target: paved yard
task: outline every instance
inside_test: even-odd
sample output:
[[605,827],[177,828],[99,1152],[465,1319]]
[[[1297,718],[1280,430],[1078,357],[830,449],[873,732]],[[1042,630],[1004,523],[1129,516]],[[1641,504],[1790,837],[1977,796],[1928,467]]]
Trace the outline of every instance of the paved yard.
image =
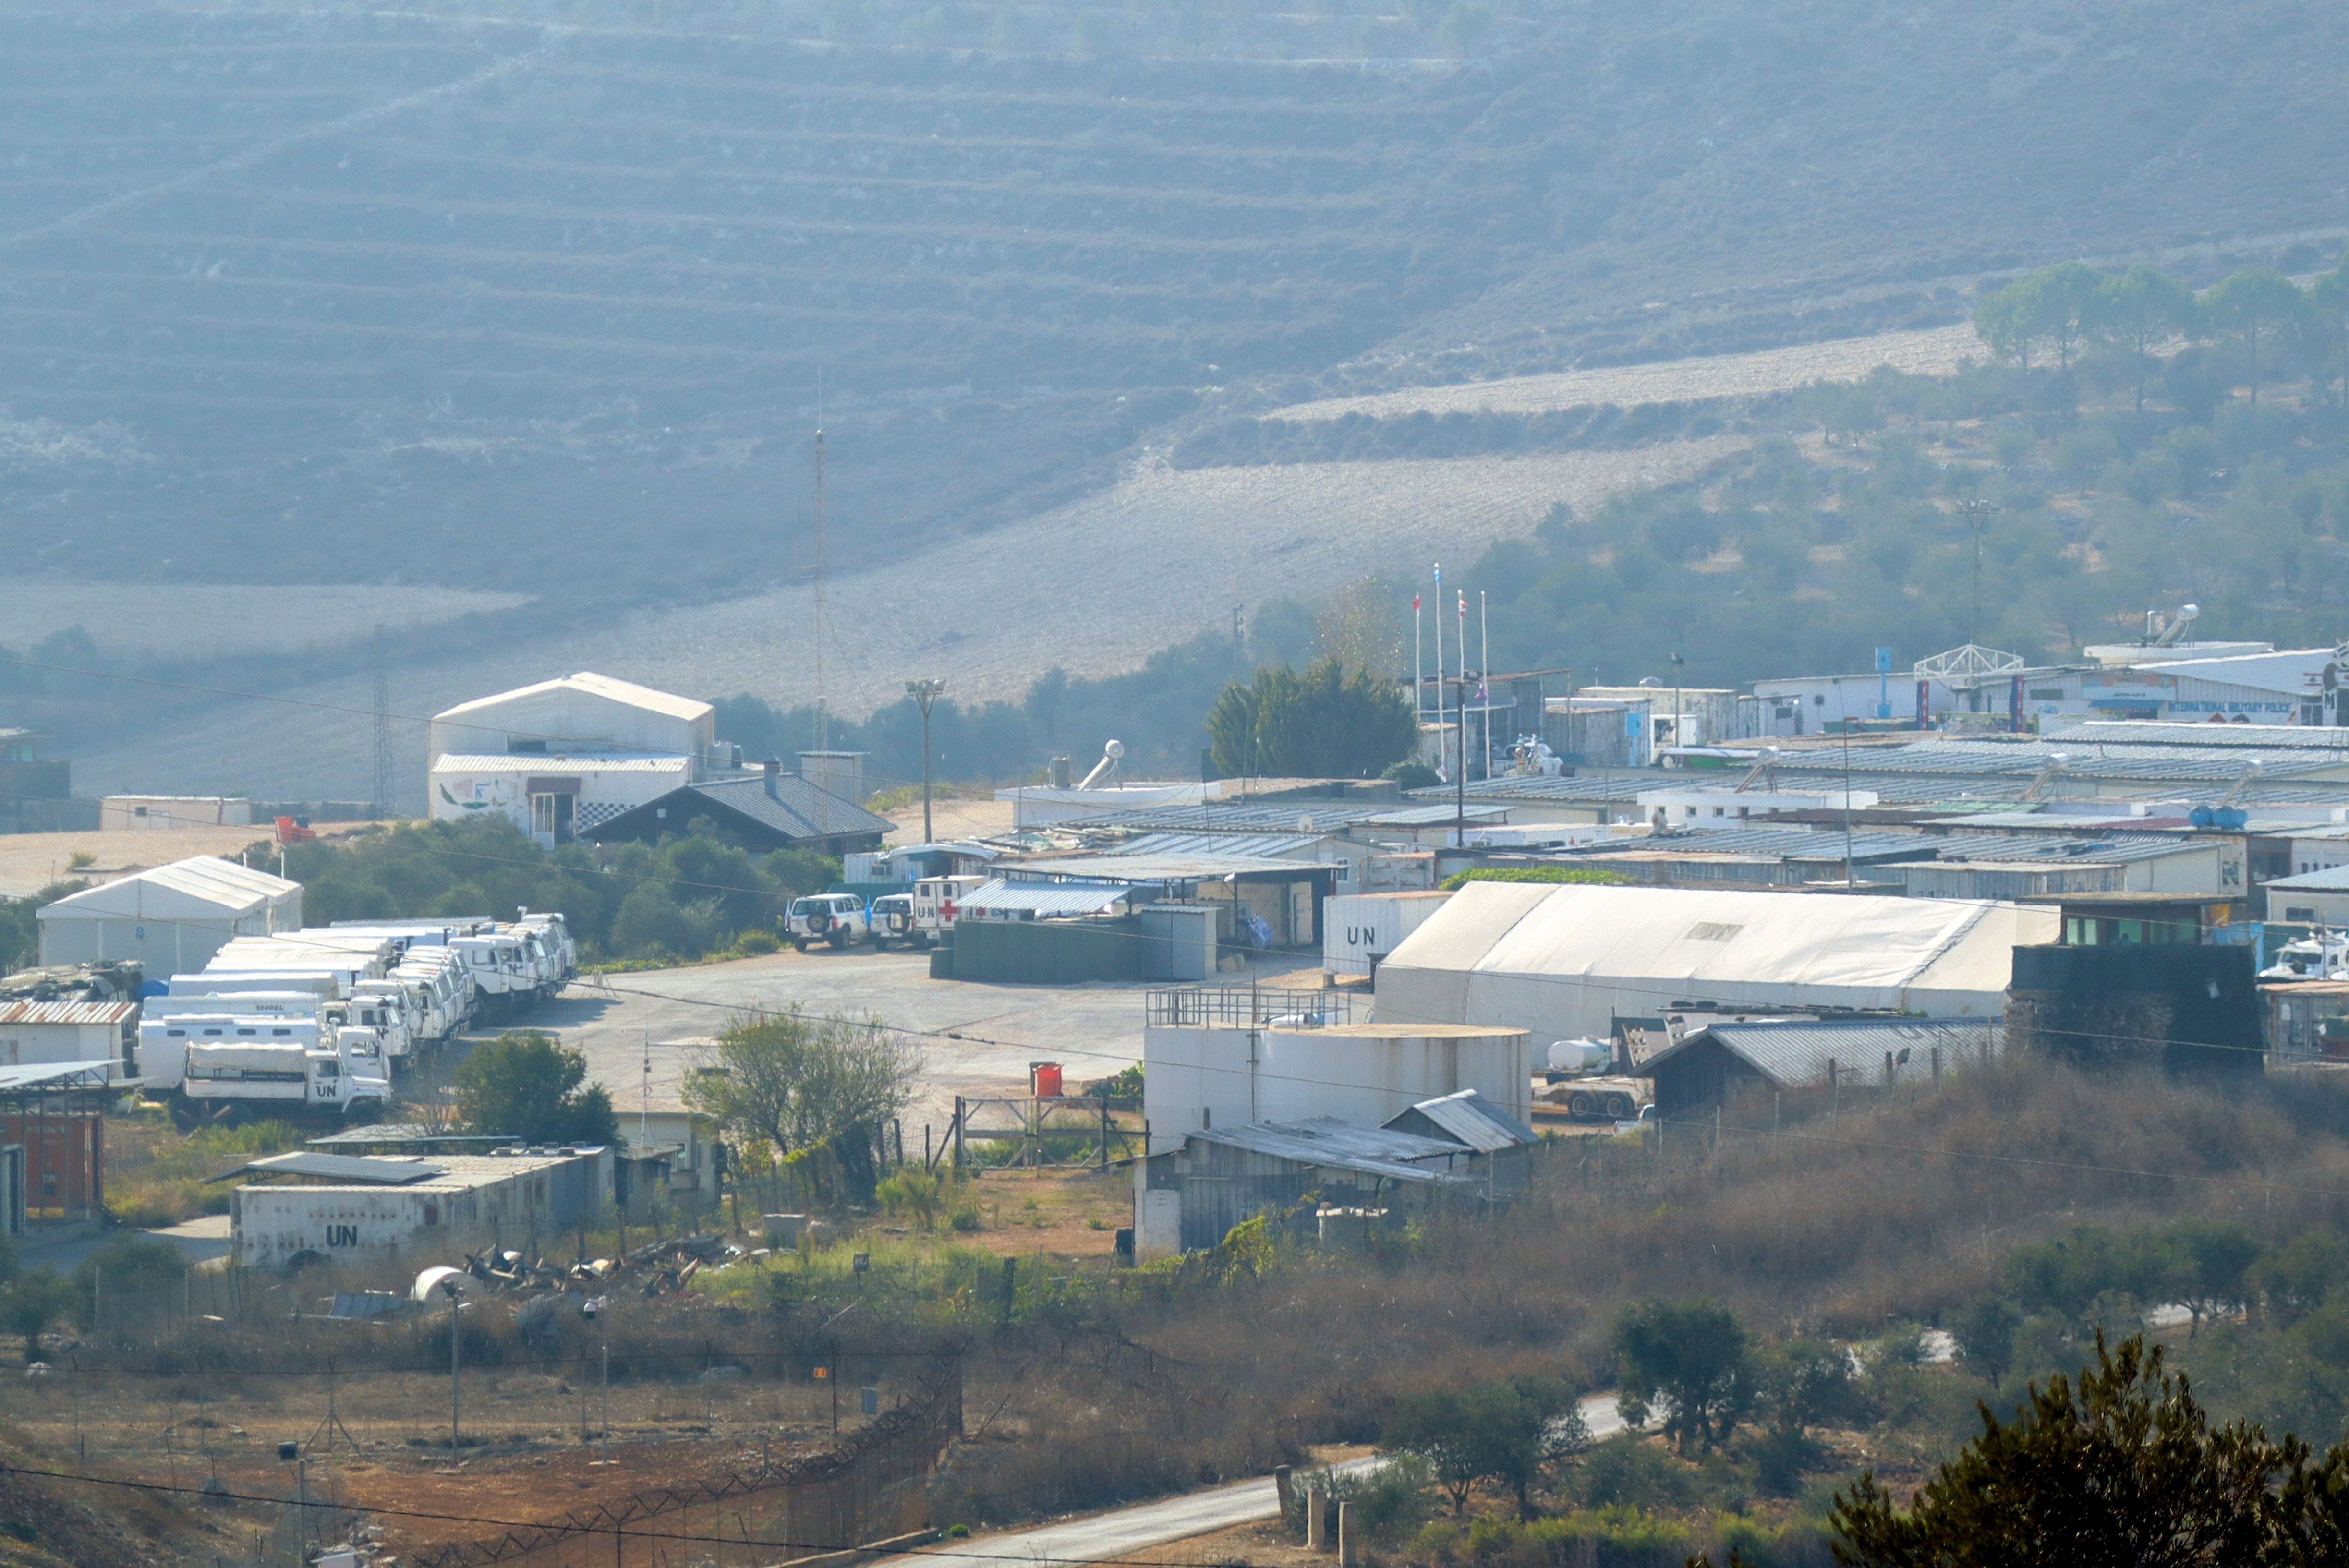
[[[955,1097],[1025,1093],[1030,1061],[1061,1061],[1071,1090],[1140,1059],[1143,1025],[1143,983],[1101,983],[1061,988],[930,980],[926,953],[818,950],[667,971],[582,978],[562,998],[530,1014],[525,1026],[553,1031],[586,1056],[592,1078],[608,1088],[623,1119],[640,1106],[647,1054],[655,1100],[671,1097],[686,1070],[730,1019],[758,1009],[778,1011],[795,1006],[812,1013],[877,1019],[919,1032],[928,1066],[918,1100],[905,1119],[909,1147],[923,1122],[944,1129]],[[1318,983],[1318,958],[1306,955],[1274,959],[1257,967],[1257,978],[1299,971]],[[1244,985],[1248,975],[1221,977]]]

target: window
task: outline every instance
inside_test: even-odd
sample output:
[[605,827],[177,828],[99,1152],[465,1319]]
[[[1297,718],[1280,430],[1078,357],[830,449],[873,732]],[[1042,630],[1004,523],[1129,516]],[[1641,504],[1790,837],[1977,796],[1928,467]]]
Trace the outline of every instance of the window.
[[2317,911],[2312,906],[2285,906],[2284,918],[2287,922],[2302,923],[2315,923],[2317,917]]
[[440,1206],[436,1199],[426,1199],[421,1207],[421,1223],[427,1227],[437,1226],[440,1222]]

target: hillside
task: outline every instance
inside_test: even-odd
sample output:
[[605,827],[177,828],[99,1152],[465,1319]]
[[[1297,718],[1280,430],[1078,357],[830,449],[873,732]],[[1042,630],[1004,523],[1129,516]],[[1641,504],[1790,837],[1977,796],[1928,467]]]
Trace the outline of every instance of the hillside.
[[1715,0],[1658,8],[1612,1],[1403,43],[1470,58],[1299,63],[1266,55],[1379,46],[1339,19],[1309,38],[1172,17],[1149,37],[1121,10],[1030,11],[986,53],[909,43],[912,12],[843,41],[792,33],[817,13],[752,6],[747,37],[665,30],[634,9],[523,5],[501,15],[248,7],[0,14],[8,232],[0,235],[0,404],[11,412],[1,542],[32,572],[68,577],[239,580],[260,560],[281,579],[454,583],[611,603],[786,581],[808,567],[809,443],[821,381],[831,437],[834,561],[1030,513],[1114,479],[1114,455],[1218,397],[1557,370],[1587,359],[1734,346],[1963,312],[1962,288],[1982,268],[2349,221],[2321,159],[2342,131],[2349,25],[2335,9],[2270,0],[2211,24],[2198,7],[1806,4],[1761,15]]

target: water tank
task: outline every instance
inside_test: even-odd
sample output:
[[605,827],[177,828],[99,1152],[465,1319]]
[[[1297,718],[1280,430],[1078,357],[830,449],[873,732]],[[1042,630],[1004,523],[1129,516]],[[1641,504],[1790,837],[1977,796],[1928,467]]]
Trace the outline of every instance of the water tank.
[[1038,1098],[1061,1098],[1063,1094],[1063,1077],[1062,1065],[1056,1062],[1035,1062],[1030,1064],[1031,1077],[1031,1094]]

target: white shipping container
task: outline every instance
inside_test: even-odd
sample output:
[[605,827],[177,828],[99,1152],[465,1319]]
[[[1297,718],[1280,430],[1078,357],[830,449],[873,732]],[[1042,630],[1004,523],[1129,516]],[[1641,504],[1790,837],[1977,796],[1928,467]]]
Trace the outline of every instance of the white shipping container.
[[[599,1225],[611,1181],[610,1151],[589,1146],[572,1154],[429,1155],[406,1161],[437,1169],[438,1174],[395,1185],[241,1186],[232,1192],[232,1257],[241,1267],[283,1266],[303,1253],[345,1262],[461,1261],[461,1254],[491,1244],[534,1249],[580,1227]],[[392,1166],[398,1158],[372,1157]]]
[[1394,950],[1418,925],[1443,907],[1452,895],[1439,891],[1340,895],[1326,900],[1323,911],[1324,971],[1331,975],[1371,975],[1372,955],[1381,957]]

